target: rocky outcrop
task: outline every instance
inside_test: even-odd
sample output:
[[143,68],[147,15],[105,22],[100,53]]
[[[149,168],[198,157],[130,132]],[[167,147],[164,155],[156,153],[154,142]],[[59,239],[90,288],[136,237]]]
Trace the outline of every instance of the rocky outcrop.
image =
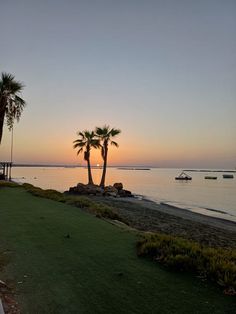
[[110,185],[103,188],[97,185],[92,185],[80,183],[78,183],[76,187],[71,187],[68,191],[64,192],[67,194],[82,195],[98,195],[102,196],[119,197],[133,197],[132,193],[130,191],[123,189],[123,184],[121,183],[114,183],[113,186]]
[[81,183],[78,183],[77,186],[73,187],[70,188],[68,192],[69,194],[84,195],[102,195],[103,193],[103,189],[97,185],[93,185],[89,184],[86,185]]
[[112,186],[108,185],[110,186],[106,186],[104,187],[104,191],[103,195],[106,196],[111,196],[116,197],[118,193],[118,189],[113,186]]
[[120,197],[133,197],[132,193],[131,192],[131,191],[123,189],[121,190],[120,190],[118,194],[119,194]]
[[121,191],[123,188],[123,184],[121,183],[114,183],[113,186],[115,188],[119,191]]

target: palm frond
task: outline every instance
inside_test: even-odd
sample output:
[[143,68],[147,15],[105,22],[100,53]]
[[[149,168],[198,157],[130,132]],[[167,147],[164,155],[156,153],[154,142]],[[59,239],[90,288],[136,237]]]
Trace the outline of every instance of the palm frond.
[[120,129],[110,128],[110,126],[108,125],[104,125],[104,127],[96,127],[95,131],[98,137],[99,137],[104,140],[105,138],[107,139],[111,139],[109,138],[114,137],[122,132],[121,131]]
[[84,139],[84,133],[80,131],[78,131],[77,134],[79,136],[83,139]]
[[119,129],[112,128],[110,132],[111,137],[114,137],[121,133],[121,130]]
[[90,141],[90,145],[95,148],[99,148],[100,146],[100,140],[98,139],[93,139]]
[[0,101],[1,115],[6,118],[7,124],[10,130],[11,129],[12,129],[14,122],[15,118],[18,122],[19,120],[21,115],[26,104],[26,103],[22,98],[17,95],[21,92],[24,87],[24,84],[20,82],[15,80],[15,77],[11,74],[9,74],[4,72],[1,74],[0,87]]
[[3,91],[7,94],[9,95],[13,95],[17,93],[19,93],[23,90],[24,86],[24,84],[20,82],[15,80],[15,77],[11,74],[6,73],[2,73],[1,80],[1,91]]
[[84,134],[87,139],[92,139],[95,135],[93,131],[90,131],[86,130],[85,129]]
[[81,147],[82,148],[86,146],[86,144],[79,142],[75,143],[73,146],[73,148],[76,148]]
[[100,141],[97,137],[96,139],[96,135],[94,131],[85,130],[83,131],[78,131],[77,134],[79,137],[79,138],[73,141],[73,147],[74,149],[79,148],[77,155],[79,155],[83,150],[84,152],[84,160],[89,161],[91,148],[100,148]]
[[77,155],[79,155],[83,150],[83,148],[81,148],[77,151]]
[[82,143],[86,144],[86,140],[84,139],[77,139],[72,142],[74,143]]
[[18,106],[22,109],[26,106],[26,104],[25,100],[24,100],[20,97],[16,95],[15,96],[15,101]]
[[119,146],[117,142],[113,141],[110,142],[112,146],[114,146],[118,148]]
[[107,136],[108,132],[109,132],[109,128],[111,128],[107,125],[102,126],[104,127],[96,127],[95,130],[96,134],[100,137],[102,138]]
[[1,75],[1,80],[4,81],[10,81],[14,80],[15,77],[11,74],[10,73],[2,72]]

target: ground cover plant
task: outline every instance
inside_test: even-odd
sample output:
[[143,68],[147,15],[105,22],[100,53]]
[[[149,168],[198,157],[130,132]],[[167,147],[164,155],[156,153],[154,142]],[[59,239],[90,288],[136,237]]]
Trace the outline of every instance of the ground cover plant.
[[231,298],[224,296],[219,289],[207,282],[202,282],[196,278],[180,273],[172,273],[156,265],[150,260],[137,258],[135,247],[137,239],[136,233],[120,228],[95,217],[73,206],[40,197],[36,197],[21,187],[16,189],[8,188],[0,188],[0,252],[8,252],[9,262],[0,273],[1,280],[11,283],[15,290],[17,299],[24,314],[33,313],[112,313],[174,313],[178,314],[201,313],[234,313],[235,307],[235,301]]
[[225,293],[229,294],[236,295],[236,250],[231,249],[213,248],[203,246],[198,243],[181,238],[163,234],[144,234],[137,244],[138,256],[148,256],[162,264],[172,269],[183,271],[196,272],[204,278],[208,278],[213,281],[224,287]]
[[122,222],[126,223],[116,212],[116,210],[110,206],[103,204],[100,202],[95,202],[90,199],[87,197],[83,196],[67,195],[65,194],[52,189],[47,189],[45,190],[27,183],[26,183],[22,185],[22,187],[35,196],[46,198],[53,200],[71,205],[72,205],[81,209],[84,209],[89,212],[94,214],[98,217],[103,218],[101,217],[106,218],[114,220],[118,220]]
[[18,184],[14,182],[8,181],[4,181],[0,180],[0,188],[7,187],[19,187],[19,184]]

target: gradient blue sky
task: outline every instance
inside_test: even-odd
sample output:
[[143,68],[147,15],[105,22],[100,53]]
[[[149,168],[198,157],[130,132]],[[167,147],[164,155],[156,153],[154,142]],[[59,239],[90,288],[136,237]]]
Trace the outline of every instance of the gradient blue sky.
[[[13,74],[26,85],[22,96],[28,103],[19,124],[15,125],[14,148],[14,162],[68,163],[83,162],[72,149],[72,142],[76,137],[76,130],[91,129],[106,123],[122,129],[122,133],[117,140],[121,147],[110,151],[110,164],[149,165],[165,167],[193,167],[232,168],[236,166],[236,0],[142,0],[122,0],[118,1],[90,0],[47,1],[25,0],[0,0],[0,25],[1,31],[0,72],[5,71]],[[9,159],[10,143],[10,135],[6,127],[0,151],[1,159]],[[92,158],[93,163],[101,162],[99,152],[94,152]]]

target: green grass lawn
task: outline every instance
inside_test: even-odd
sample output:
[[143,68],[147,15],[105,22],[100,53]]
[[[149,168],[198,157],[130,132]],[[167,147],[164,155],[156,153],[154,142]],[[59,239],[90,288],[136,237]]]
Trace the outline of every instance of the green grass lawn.
[[[4,252],[9,255],[9,262],[5,268],[0,274],[0,279],[9,280],[15,284],[16,290],[16,297],[22,308],[22,314],[61,313],[128,313],[161,313],[181,314],[198,313],[234,313],[236,305],[235,298],[224,296],[218,288],[208,283],[204,283],[190,275],[167,271],[151,261],[136,256],[136,248],[137,236],[133,233],[115,226],[81,211],[77,208],[46,199],[38,198],[28,193],[23,188],[0,188],[0,252]],[[70,233],[70,238],[64,237]]]

